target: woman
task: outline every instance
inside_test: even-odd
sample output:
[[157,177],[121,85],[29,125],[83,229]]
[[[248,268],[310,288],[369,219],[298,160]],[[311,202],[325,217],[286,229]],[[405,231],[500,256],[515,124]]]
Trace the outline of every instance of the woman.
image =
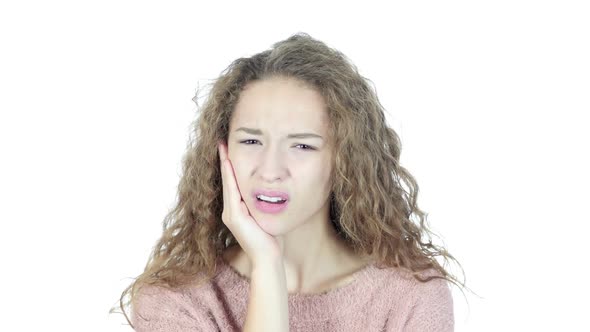
[[[387,126],[383,110],[374,91],[344,55],[301,32],[273,45],[272,49],[233,62],[214,84],[195,126],[196,139],[192,140],[183,162],[183,173],[178,190],[178,204],[166,217],[164,230],[142,274],[122,293],[121,301],[130,290],[132,309],[132,326],[138,331],[349,331],[452,331],[454,323],[452,297],[447,281],[466,287],[443,268],[434,257],[456,260],[444,249],[422,240],[430,233],[425,223],[425,214],[416,205],[418,186],[408,171],[399,164],[401,146],[397,134]],[[412,214],[420,220],[417,224],[410,220]]]

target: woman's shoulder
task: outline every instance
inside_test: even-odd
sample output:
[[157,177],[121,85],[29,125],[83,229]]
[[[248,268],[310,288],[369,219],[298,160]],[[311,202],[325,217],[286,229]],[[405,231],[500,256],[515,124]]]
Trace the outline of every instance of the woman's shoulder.
[[414,273],[408,269],[398,267],[384,266],[385,265],[375,263],[372,270],[374,277],[384,280],[384,287],[403,293],[413,293],[412,296],[419,296],[430,293],[437,293],[449,291],[449,287],[448,282],[438,270],[431,268],[418,272],[417,275],[420,279],[424,280],[435,277],[427,281],[422,281],[415,277]]

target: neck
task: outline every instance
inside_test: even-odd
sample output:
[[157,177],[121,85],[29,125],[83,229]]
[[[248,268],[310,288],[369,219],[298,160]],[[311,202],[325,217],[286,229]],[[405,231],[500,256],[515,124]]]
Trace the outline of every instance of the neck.
[[284,244],[283,265],[284,265],[287,281],[287,287],[290,292],[308,292],[315,287],[323,280],[332,278],[339,273],[339,269],[346,266],[349,253],[342,241],[334,232],[326,232],[327,236],[322,238],[316,237],[304,242],[285,239]]

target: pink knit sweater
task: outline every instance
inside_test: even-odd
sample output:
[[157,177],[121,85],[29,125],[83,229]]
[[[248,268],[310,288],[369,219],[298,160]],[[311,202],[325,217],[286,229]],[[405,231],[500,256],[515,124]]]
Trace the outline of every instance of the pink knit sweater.
[[[424,284],[394,268],[381,269],[372,264],[356,272],[353,283],[319,294],[289,294],[288,298],[290,331],[354,331],[373,332],[404,331],[436,332],[453,331],[454,327],[453,301],[447,280],[434,279]],[[219,257],[217,274],[212,280],[202,286],[173,291],[153,286],[141,289],[131,313],[131,320],[137,332],[176,331],[241,331],[247,311],[249,288],[249,280],[240,274]],[[422,276],[435,275],[436,271],[430,270]]]

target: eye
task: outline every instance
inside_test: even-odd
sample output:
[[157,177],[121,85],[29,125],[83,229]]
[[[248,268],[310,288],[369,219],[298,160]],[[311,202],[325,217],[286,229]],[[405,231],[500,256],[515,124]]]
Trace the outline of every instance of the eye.
[[303,150],[314,150],[316,149],[308,145],[304,144],[299,144],[296,146],[302,146],[307,147],[302,149]]
[[[298,144],[295,146],[300,146],[304,147],[299,149],[301,150],[317,150],[313,147],[305,144]],[[240,141],[240,143],[248,145],[252,145],[254,143],[247,143],[250,142],[258,142],[258,140],[252,139],[246,139],[248,140],[244,140]]]
[[244,142],[258,141],[253,139],[247,139],[249,140],[244,140],[239,142],[247,145],[251,145],[253,144],[246,143]]

